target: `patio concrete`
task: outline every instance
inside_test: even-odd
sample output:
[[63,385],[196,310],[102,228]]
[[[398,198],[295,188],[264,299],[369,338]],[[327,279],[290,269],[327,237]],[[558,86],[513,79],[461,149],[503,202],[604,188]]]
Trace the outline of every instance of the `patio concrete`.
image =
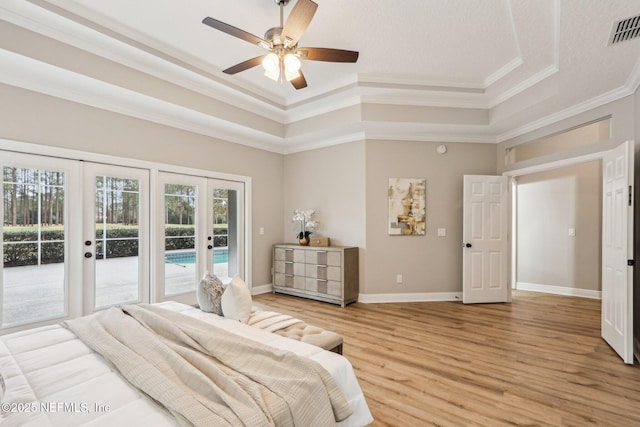
[[[3,268],[2,325],[4,327],[64,316],[64,263],[36,266],[9,267]],[[137,302],[138,290],[138,257],[126,257],[101,260],[96,260],[96,275],[99,279],[96,286],[96,307],[101,308],[129,302]],[[199,279],[196,275],[195,264],[187,264],[165,263],[165,287],[167,295],[177,295],[195,290]],[[228,281],[228,263],[215,263],[213,272],[224,281]]]

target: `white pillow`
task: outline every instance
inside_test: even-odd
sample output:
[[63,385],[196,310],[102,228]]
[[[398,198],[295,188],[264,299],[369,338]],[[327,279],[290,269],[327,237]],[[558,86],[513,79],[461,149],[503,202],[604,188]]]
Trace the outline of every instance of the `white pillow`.
[[221,298],[224,291],[224,285],[217,276],[213,275],[208,271],[206,271],[197,288],[197,300],[201,310],[205,312],[210,312],[222,316]]
[[251,294],[245,282],[237,275],[235,275],[227,286],[222,296],[221,301],[222,310],[224,317],[238,320],[244,323],[248,322],[251,313],[252,305],[252,299]]

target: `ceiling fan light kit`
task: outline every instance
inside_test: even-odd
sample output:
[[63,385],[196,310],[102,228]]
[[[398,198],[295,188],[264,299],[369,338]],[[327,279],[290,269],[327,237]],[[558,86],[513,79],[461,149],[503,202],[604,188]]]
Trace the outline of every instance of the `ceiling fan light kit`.
[[218,20],[206,16],[202,23],[230,35],[259,46],[271,52],[269,54],[250,59],[223,70],[224,73],[233,75],[262,64],[265,76],[277,82],[283,83],[285,80],[291,82],[295,89],[301,89],[307,87],[306,80],[302,72],[300,59],[330,62],[336,62],[355,63],[358,58],[358,52],[338,49],[324,48],[298,48],[297,45],[300,38],[306,30],[316,12],[318,5],[311,0],[298,0],[284,23],[283,10],[290,0],[273,0],[280,8],[280,26],[271,28],[266,31],[264,39]]

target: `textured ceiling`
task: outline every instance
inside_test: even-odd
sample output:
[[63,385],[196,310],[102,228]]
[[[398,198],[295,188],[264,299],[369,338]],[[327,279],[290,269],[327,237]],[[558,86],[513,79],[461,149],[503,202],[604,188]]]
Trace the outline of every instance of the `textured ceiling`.
[[[214,82],[227,99],[236,98],[243,106],[286,124],[343,106],[364,103],[429,107],[473,108],[488,110],[489,123],[469,130],[488,142],[500,140],[533,122],[557,115],[578,105],[603,103],[634,91],[640,82],[640,38],[608,47],[608,39],[614,22],[640,13],[640,0],[517,0],[405,0],[398,2],[383,0],[317,0],[318,9],[299,46],[326,47],[360,51],[357,64],[345,64],[304,61],[302,65],[309,87],[298,92],[288,84],[278,84],[263,76],[260,66],[230,77],[221,71],[237,63],[265,53],[261,48],[213,29],[200,22],[207,15],[259,36],[279,22],[279,9],[273,0],[192,0],[187,3],[175,0],[21,0],[1,0],[0,13],[5,9],[5,18],[24,26],[25,19],[13,16],[21,13],[36,21],[41,11],[127,44]],[[116,47],[94,44],[87,38],[82,48],[117,59]],[[59,29],[47,34],[65,40]],[[18,3],[28,3],[32,9],[19,10]],[[46,25],[49,29],[56,27],[49,15]],[[425,133],[418,125],[408,133]],[[285,20],[293,5],[293,0],[285,9]]]

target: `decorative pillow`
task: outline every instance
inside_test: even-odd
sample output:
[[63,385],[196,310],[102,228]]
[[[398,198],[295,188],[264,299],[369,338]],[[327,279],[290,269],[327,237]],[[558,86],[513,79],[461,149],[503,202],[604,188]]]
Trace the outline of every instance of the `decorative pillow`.
[[221,304],[224,317],[225,317],[237,320],[247,324],[251,314],[252,304],[252,296],[245,282],[237,275],[235,275],[227,286],[222,296]]
[[207,271],[199,283],[197,290],[197,301],[202,311],[214,313],[221,316],[223,315],[221,303],[221,299],[224,291],[224,285],[217,276],[211,274]]

